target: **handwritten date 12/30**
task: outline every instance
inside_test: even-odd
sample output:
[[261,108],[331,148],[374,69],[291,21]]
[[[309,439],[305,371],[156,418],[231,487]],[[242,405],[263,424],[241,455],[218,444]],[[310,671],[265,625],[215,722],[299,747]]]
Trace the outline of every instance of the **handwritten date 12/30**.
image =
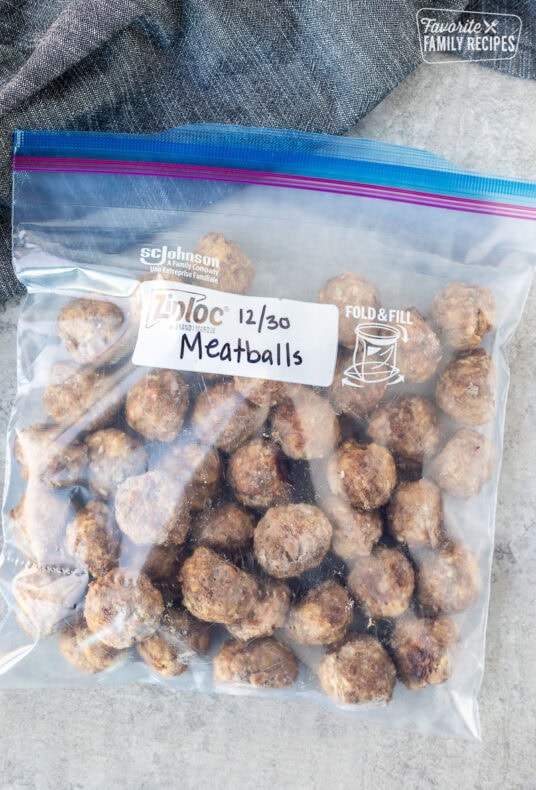
[[245,325],[256,326],[259,334],[264,329],[270,330],[285,329],[289,329],[291,325],[290,320],[287,316],[278,316],[267,313],[267,305],[263,305],[260,312],[256,312],[252,309],[248,308],[239,308],[239,323]]

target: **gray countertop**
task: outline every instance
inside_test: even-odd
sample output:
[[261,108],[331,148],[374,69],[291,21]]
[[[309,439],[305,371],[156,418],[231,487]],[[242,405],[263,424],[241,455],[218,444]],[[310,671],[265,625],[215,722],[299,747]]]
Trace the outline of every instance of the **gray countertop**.
[[[486,671],[480,698],[483,737],[482,744],[393,732],[361,724],[300,700],[285,702],[238,697],[175,693],[149,685],[103,690],[0,691],[0,788],[10,790],[61,788],[103,789],[172,787],[263,788],[357,788],[364,790],[383,788],[498,788],[526,790],[536,787],[536,685],[534,669],[536,634],[533,624],[536,571],[536,491],[533,467],[536,439],[534,412],[535,374],[536,300],[533,288],[521,325],[509,350],[512,377],[507,416],[503,467],[500,484],[486,658]],[[473,64],[423,65],[355,128],[356,135],[428,149],[465,167],[536,180],[536,84],[498,74]],[[0,312],[0,432],[4,434],[15,388],[15,327],[19,307],[13,302]]]

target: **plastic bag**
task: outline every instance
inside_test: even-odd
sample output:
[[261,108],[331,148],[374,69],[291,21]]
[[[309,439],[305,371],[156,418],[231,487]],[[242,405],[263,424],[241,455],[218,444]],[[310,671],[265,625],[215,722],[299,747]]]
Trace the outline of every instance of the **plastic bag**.
[[0,629],[0,686],[110,685],[142,680],[183,688],[312,698],[360,718],[425,732],[479,737],[477,695],[482,678],[495,509],[508,378],[504,350],[520,318],[532,277],[535,248],[536,186],[462,172],[424,152],[358,140],[286,132],[200,125],[151,136],[17,132],[14,162],[14,257],[17,274],[29,290],[19,324],[17,396],[10,425],[0,582],[9,609]]

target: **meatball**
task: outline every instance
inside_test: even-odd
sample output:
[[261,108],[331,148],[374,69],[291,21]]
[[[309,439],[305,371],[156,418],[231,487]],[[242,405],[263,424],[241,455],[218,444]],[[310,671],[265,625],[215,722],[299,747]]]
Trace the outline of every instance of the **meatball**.
[[333,304],[339,309],[339,342],[348,348],[353,349],[355,344],[355,328],[358,323],[351,313],[347,315],[346,306],[357,306],[377,310],[380,305],[380,296],[376,287],[357,274],[350,271],[329,279],[319,294],[318,301],[322,303]]
[[12,591],[17,608],[15,612],[19,623],[26,633],[33,637],[45,638],[57,630],[62,623],[71,616],[81,601],[86,591],[88,580],[87,574],[79,570],[72,571],[62,567],[47,566],[42,568],[26,568],[18,573],[12,580]]
[[12,524],[15,542],[31,559],[42,565],[65,564],[67,559],[64,547],[64,540],[67,523],[72,516],[72,506],[70,500],[51,492],[34,483],[30,483],[24,495],[20,501],[9,513]]
[[131,388],[127,395],[126,402],[126,419],[131,428],[150,440],[166,442],[174,441],[181,431],[189,402],[189,387],[186,381],[180,373],[173,370],[153,369]]
[[120,565],[144,572],[155,586],[159,587],[164,584],[174,587],[180,564],[182,546],[169,545],[138,546],[131,544],[125,549],[123,544]]
[[177,488],[172,477],[164,472],[152,471],[144,474],[127,478],[117,489],[115,501],[115,513],[117,522],[121,530],[137,545],[180,545],[185,541],[189,528],[189,514],[185,506],[181,490]]
[[122,310],[112,302],[102,300],[78,298],[71,301],[60,310],[57,322],[57,332],[74,361],[82,365],[91,364],[98,366],[117,361],[130,350],[134,336]]
[[257,524],[254,536],[254,551],[257,560],[267,573],[276,578],[289,578],[300,574],[319,565],[329,550],[332,536],[332,527],[325,515],[317,507],[306,504],[293,504],[272,507]]
[[284,398],[287,385],[281,382],[255,378],[242,377],[234,376],[234,389],[257,406],[272,406],[277,404]]
[[431,319],[437,328],[445,344],[456,350],[466,350],[479,345],[483,338],[493,327],[495,320],[495,301],[492,292],[486,287],[460,282],[447,284],[436,296],[431,307]]
[[400,678],[407,688],[413,690],[425,687],[430,684],[441,684],[450,677],[453,667],[453,652],[458,640],[459,630],[456,624],[446,616],[436,619],[421,619],[408,612],[395,622],[394,628],[390,641],[391,652]]
[[491,421],[495,415],[495,377],[493,361],[490,355],[482,347],[464,353],[451,361],[438,378],[435,391],[437,404],[450,418],[459,423],[471,426],[479,425]]
[[227,471],[227,479],[238,501],[247,506],[264,510],[272,506],[289,502],[291,495],[291,488],[283,464],[279,458],[277,449],[272,442],[260,439],[254,439],[238,448],[230,459]]
[[194,442],[180,441],[172,445],[160,464],[159,469],[171,475],[183,491],[185,500],[189,508],[193,510],[202,510],[216,495],[221,481],[222,469],[219,453],[214,448]]
[[103,643],[89,630],[83,618],[79,618],[74,622],[69,624],[60,632],[59,643],[60,651],[70,664],[83,672],[92,673],[98,673],[112,666],[127,655],[127,650],[118,650]]
[[385,405],[377,408],[371,416],[367,431],[372,440],[378,444],[386,446],[397,455],[415,461],[420,462],[436,453],[441,445],[442,434],[438,412],[430,401],[420,396],[411,396]]
[[339,355],[334,375],[334,379],[330,389],[330,397],[337,413],[347,414],[358,419],[369,413],[380,401],[385,394],[387,386],[387,381],[367,382],[360,386],[355,385],[345,377],[345,373],[353,364],[353,355],[349,352],[345,352]]
[[290,649],[271,638],[264,638],[245,643],[232,640],[225,642],[213,661],[213,674],[215,683],[243,683],[258,687],[280,688],[292,685],[296,680],[298,673],[298,665],[295,657]]
[[193,541],[198,545],[203,545],[218,551],[234,553],[246,550],[253,540],[254,526],[252,517],[240,506],[234,503],[225,503],[218,506],[201,511],[193,524],[192,533]]
[[311,460],[325,457],[339,441],[340,431],[337,417],[330,403],[312,390],[304,388],[295,391],[292,397],[287,398],[274,410],[271,421],[273,439],[280,444],[285,455],[295,460]]
[[461,543],[452,541],[450,544],[437,551],[423,549],[414,556],[418,566],[417,587],[417,597],[424,610],[430,614],[448,614],[464,611],[473,603],[477,596],[480,584],[480,575],[477,560],[467,546]]
[[423,479],[415,481],[400,483],[394,492],[387,511],[388,526],[391,536],[398,542],[406,545],[410,548],[418,548],[426,546],[437,547],[443,538],[442,519],[442,502],[440,490],[433,482]]
[[203,655],[208,651],[210,643],[210,634],[208,625],[197,620],[182,608],[167,607],[158,628],[154,634],[137,643],[137,650],[140,656],[154,671],[165,677],[171,677],[181,675],[187,668],[192,658],[199,654]]
[[85,507],[78,511],[73,521],[68,525],[66,535],[66,548],[82,567],[87,568],[92,576],[101,576],[117,564],[120,552],[121,538],[109,506],[102,502],[95,500],[90,500]]
[[308,591],[302,600],[292,606],[289,615],[287,625],[289,636],[296,642],[300,644],[329,644],[342,640],[353,619],[353,602],[347,590],[334,580],[328,580]]
[[353,508],[345,500],[331,495],[323,502],[322,508],[333,527],[332,551],[344,561],[352,560],[359,556],[365,556],[369,554],[382,535],[383,528],[381,514],[377,511],[364,511]]
[[22,475],[25,479],[38,482],[45,487],[53,489],[78,485],[84,478],[87,461],[87,450],[85,445],[68,437],[56,426],[36,424],[17,431],[14,446],[14,453],[15,457],[22,467]]
[[89,454],[88,479],[90,489],[97,496],[107,499],[114,497],[116,488],[130,476],[141,474],[147,469],[147,453],[140,441],[115,428],[109,428],[92,433],[85,440]]
[[121,649],[129,647],[136,642],[151,636],[157,629],[164,611],[164,602],[161,594],[152,584],[144,573],[131,569],[114,568],[90,584],[85,603],[84,613],[89,630],[98,635],[102,642],[111,647]]
[[399,549],[379,546],[367,557],[358,557],[348,578],[348,585],[352,593],[356,596],[361,608],[366,615],[372,618],[396,617],[404,612],[407,608],[414,590],[415,583],[413,570],[409,561]]
[[195,402],[192,418],[192,424],[199,440],[207,444],[215,446],[230,454],[260,429],[268,415],[268,406],[257,406],[241,396],[234,388],[232,382],[224,382],[210,386],[199,394]]
[[63,428],[74,425],[81,431],[97,430],[109,424],[118,412],[121,404],[121,396],[116,387],[116,380],[113,376],[88,368],[80,368],[72,363],[58,363],[53,364],[50,381],[43,394],[43,407],[51,419]]
[[291,593],[290,589],[286,583],[265,578],[259,581],[260,594],[252,613],[249,617],[226,626],[233,637],[242,641],[247,641],[257,638],[271,636],[276,629],[283,626],[290,606]]
[[411,323],[405,326],[407,333],[407,340],[399,342],[397,346],[397,365],[406,382],[422,383],[428,381],[434,374],[442,355],[441,345],[437,336],[416,308],[409,308],[408,313]]
[[495,458],[495,449],[492,443],[484,436],[476,431],[464,428],[457,431],[430,465],[429,474],[443,491],[452,496],[460,498],[469,498],[478,494],[482,488],[491,478],[493,474]]
[[369,702],[378,703],[390,703],[396,679],[396,668],[387,653],[378,640],[370,636],[354,635],[343,643],[329,650],[321,661],[318,672],[319,681],[325,693],[339,703],[346,704],[356,704]]
[[348,500],[354,507],[364,510],[373,510],[383,505],[388,501],[397,481],[396,465],[391,454],[387,449],[374,443],[359,443],[352,439],[344,441],[329,460],[327,468],[327,478],[332,493]]
[[202,546],[197,548],[189,559],[184,562],[179,574],[183,595],[183,603],[194,616],[205,621],[226,624],[234,623],[252,616],[260,594],[259,587],[254,577],[221,557],[211,549]]
[[195,254],[217,258],[219,262],[218,270],[214,270],[218,277],[217,283],[213,284],[203,281],[203,286],[207,288],[214,288],[221,291],[232,293],[243,294],[248,291],[252,283],[255,271],[253,265],[243,252],[237,243],[228,239],[221,232],[211,232],[200,239],[195,249]]

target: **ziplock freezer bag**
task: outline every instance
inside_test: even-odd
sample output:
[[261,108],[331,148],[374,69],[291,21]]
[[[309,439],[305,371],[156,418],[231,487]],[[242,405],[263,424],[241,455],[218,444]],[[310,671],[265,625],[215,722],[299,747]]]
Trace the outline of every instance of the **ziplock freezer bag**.
[[482,676],[495,509],[508,378],[505,348],[518,323],[532,276],[535,248],[536,186],[462,172],[430,154],[361,140],[205,125],[180,128],[153,137],[18,131],[14,161],[14,262],[28,293],[18,328],[18,390],[9,431],[1,583],[8,609],[0,631],[0,683],[5,686],[113,685],[142,679],[181,688],[312,698],[359,718],[425,732],[479,737],[477,695]]

